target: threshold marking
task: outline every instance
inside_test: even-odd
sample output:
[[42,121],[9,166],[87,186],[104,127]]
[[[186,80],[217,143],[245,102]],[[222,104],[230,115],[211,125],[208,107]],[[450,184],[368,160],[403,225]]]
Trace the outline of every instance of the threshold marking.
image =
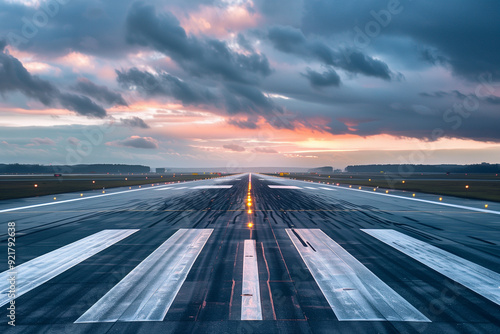
[[401,321],[430,322],[430,320],[421,313],[343,248],[319,229],[286,229],[287,233],[324,295],[339,321]]
[[128,322],[139,321],[162,321],[167,313],[193,265],[198,256],[212,233],[213,229],[180,229],[175,233],[144,260],[79,318],[74,323],[88,323],[124,321]]
[[[126,238],[139,230],[137,229],[117,229],[115,230],[104,230],[57,249],[17,266],[16,269],[17,274],[16,285],[16,298],[47,282],[51,279],[107,248],[112,245]],[[8,279],[11,275],[11,271],[5,271],[0,274],[0,307],[10,302],[9,293],[9,283]]]
[[241,320],[262,320],[262,314],[260,293],[258,269],[256,247],[256,240],[244,240],[244,247],[243,273],[242,290]]
[[360,229],[364,232],[392,247],[443,275],[488,299],[498,305],[500,305],[500,274],[434,246],[394,230],[390,229]]

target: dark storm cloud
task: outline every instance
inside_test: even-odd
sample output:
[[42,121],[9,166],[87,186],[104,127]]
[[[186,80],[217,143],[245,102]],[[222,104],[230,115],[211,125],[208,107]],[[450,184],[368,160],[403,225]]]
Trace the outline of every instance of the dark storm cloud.
[[[419,93],[419,96],[426,97],[439,98],[452,97],[463,100],[469,97],[474,98],[475,94],[465,94],[457,90],[453,90],[448,92],[442,91],[436,91],[431,93],[425,92]],[[484,95],[486,96],[481,96],[481,101],[494,105],[500,104],[500,97],[493,95]]]
[[234,144],[226,144],[228,145],[223,145],[223,149],[224,148],[231,151],[237,152],[241,152],[245,151],[245,148],[242,146]]
[[[125,89],[137,89],[143,94],[147,96],[163,96],[172,97],[186,105],[202,105],[218,107],[225,106],[226,111],[231,114],[246,113],[250,114],[267,115],[274,113],[282,113],[283,109],[262,93],[260,89],[254,86],[245,84],[237,83],[225,84],[224,86],[214,88],[210,90],[200,85],[185,81],[178,78],[167,73],[158,73],[154,75],[148,72],[140,71],[136,67],[128,70],[116,71],[117,75],[117,80]],[[217,82],[213,85],[217,86]]]
[[105,86],[97,85],[89,80],[81,78],[78,82],[73,88],[77,91],[86,95],[92,96],[95,99],[101,102],[106,103],[110,105],[115,105],[128,106],[127,102],[124,99],[119,93],[114,92],[110,90]]
[[317,72],[307,68],[307,73],[301,74],[308,79],[310,83],[313,87],[318,88],[332,86],[339,86],[341,81],[339,76],[332,68],[322,73]]
[[138,117],[132,117],[130,118],[125,119],[121,118],[120,121],[120,125],[121,125],[132,128],[138,128],[147,129],[151,127],[142,119]]
[[106,110],[94,102],[86,96],[60,92],[58,95],[58,100],[61,105],[65,108],[69,110],[74,111],[80,115],[91,116],[101,118],[106,116]]
[[250,42],[243,34],[239,33],[237,37],[237,41],[239,46],[250,52],[254,53],[255,52],[253,47]]
[[336,67],[341,68],[351,73],[364,74],[362,75],[377,77],[386,80],[391,80],[392,73],[386,63],[368,56],[360,51],[349,48],[344,48],[341,50],[334,50],[324,43],[318,40],[309,41],[300,30],[295,28],[282,26],[274,26],[268,30],[268,38],[273,44],[275,48],[283,52],[297,55],[318,60],[324,64]]
[[262,13],[264,17],[266,17],[267,21],[273,24],[296,25],[300,24],[302,18],[303,8],[303,4],[304,0],[288,0],[285,2],[282,0],[254,0],[253,2],[260,13]]
[[114,146],[120,146],[136,148],[143,149],[156,149],[160,146],[158,146],[158,142],[154,139],[150,137],[130,136],[132,137],[130,137],[126,139],[107,143],[107,145]]
[[[413,40],[416,44],[428,46],[428,50],[421,55],[423,59],[434,63],[446,61],[453,69],[455,73],[476,81],[478,76],[481,72],[490,72],[495,74],[495,81],[500,80],[500,45],[497,41],[500,28],[500,21],[497,16],[500,11],[500,1],[464,1],[458,2],[450,0],[438,1],[425,0],[421,1],[401,0],[396,14],[392,15],[381,28],[381,35],[403,36],[408,40]],[[302,23],[302,29],[308,33],[330,36],[334,34],[350,33],[355,36],[355,26],[365,32],[366,24],[372,21],[377,22],[372,13],[379,14],[383,11],[387,11],[389,0],[352,0],[347,7],[343,2],[326,0],[305,1],[305,13]]]
[[[107,57],[121,57],[136,48],[126,42],[124,28],[124,21],[130,6],[135,0],[89,0],[85,1],[43,1],[51,5],[37,7],[5,2],[0,3],[0,34],[5,35],[9,43],[19,49],[49,56],[61,55],[73,51]],[[186,14],[200,5],[213,5],[216,0],[170,0],[168,4]],[[148,2],[163,5],[164,1],[154,0]],[[37,18],[46,21],[37,22]]]
[[170,96],[180,101],[186,105],[212,104],[216,102],[216,97],[207,89],[198,85],[188,83],[178,78],[167,73],[159,73],[156,75],[146,72],[141,71],[135,68],[121,71],[117,70],[117,80],[124,88],[128,89],[136,87],[144,94],[150,96]]
[[[65,108],[81,115],[103,118],[106,114],[106,110],[92,101],[89,97],[62,92],[56,87],[49,82],[38,77],[30,74],[19,60],[4,52],[0,54],[0,93],[6,93],[12,91],[18,91],[29,97],[37,100],[47,106],[52,106],[58,103]],[[2,42],[3,46],[2,51],[5,47],[5,42]]]
[[265,56],[256,53],[242,54],[233,52],[224,41],[213,39],[202,39],[192,36],[188,36],[175,16],[170,13],[157,14],[154,7],[140,3],[134,3],[127,16],[126,23],[127,41],[132,44],[151,47],[171,57],[185,70],[195,76],[203,76],[218,77],[225,80],[243,83],[256,83],[260,77],[268,76],[271,72],[268,60]]
[[242,112],[268,115],[274,112],[283,113],[283,109],[262,93],[258,88],[247,85],[234,83],[230,85],[226,85],[226,89],[225,96],[226,108],[229,113],[237,113]]

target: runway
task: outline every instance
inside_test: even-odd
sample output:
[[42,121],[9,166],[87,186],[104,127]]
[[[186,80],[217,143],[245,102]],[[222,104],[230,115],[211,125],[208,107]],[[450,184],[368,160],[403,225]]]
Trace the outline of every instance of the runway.
[[89,192],[0,201],[0,245],[7,260],[8,222],[15,222],[15,261],[17,266],[15,310],[16,327],[8,326],[8,263],[0,260],[1,333],[367,333],[500,333],[500,204],[496,203],[417,193],[412,193],[314,183],[246,173],[216,179],[168,184],[154,184]]

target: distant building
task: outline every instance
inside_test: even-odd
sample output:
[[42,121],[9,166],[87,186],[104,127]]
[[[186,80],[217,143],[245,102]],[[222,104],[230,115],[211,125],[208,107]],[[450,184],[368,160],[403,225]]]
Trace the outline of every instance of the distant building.
[[156,168],[156,173],[160,174],[161,173],[165,173],[166,169],[164,168]]

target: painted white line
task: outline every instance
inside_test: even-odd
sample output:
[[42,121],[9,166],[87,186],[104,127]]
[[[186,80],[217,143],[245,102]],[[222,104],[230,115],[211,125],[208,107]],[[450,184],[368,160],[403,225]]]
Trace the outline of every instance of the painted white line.
[[[439,202],[409,197],[401,196],[370,191],[356,189],[337,186],[335,189],[339,189],[353,191],[361,192],[366,194],[370,194],[389,197],[402,199],[426,203],[457,208],[473,211],[493,214],[500,215],[500,211],[496,211],[487,209],[484,209],[467,206],[448,203]],[[305,181],[299,181],[302,182],[307,182]]]
[[312,190],[316,190],[319,188],[315,187],[309,187],[305,186],[304,188],[310,189]]
[[299,187],[295,186],[279,185],[268,185],[269,188],[276,189],[302,189]]
[[137,191],[150,190],[150,188],[145,188],[141,189],[137,189],[117,192],[87,197],[83,197],[65,200],[45,203],[26,206],[7,209],[0,210],[0,213],[7,212],[16,211],[26,209],[46,206],[60,204],[85,200],[102,197],[110,196]]
[[[89,236],[31,260],[16,267],[17,276],[16,283],[16,298],[43,284],[53,278],[94,255],[114,244],[140,230],[137,229],[118,229],[116,230],[104,230]],[[9,295],[9,285],[8,278],[13,274],[9,271],[0,272],[0,307],[10,302]]]
[[[26,209],[34,208],[53,205],[61,204],[79,201],[92,199],[97,198],[117,195],[127,193],[139,191],[150,190],[161,190],[159,189],[150,187],[148,188],[143,188],[116,192],[86,197],[82,197],[71,199],[51,202],[38,204],[12,208],[0,210],[0,213],[15,211]],[[166,186],[161,186],[164,187]]]
[[232,188],[232,185],[216,185],[214,186],[199,186],[193,187],[190,189],[227,189]]
[[172,189],[174,187],[162,187],[164,188],[154,189],[156,191],[160,191]]
[[167,313],[193,265],[198,256],[212,233],[213,229],[180,229],[159,247],[135,268],[79,318],[74,323],[112,322],[121,321],[162,321]]
[[500,306],[500,274],[457,256],[434,246],[391,229],[362,229],[362,231],[368,234],[416,260],[429,267],[450,279],[455,281],[495,303]]
[[332,191],[338,191],[336,189],[324,187],[320,187],[320,189]]
[[367,268],[338,244],[319,229],[286,229],[287,233],[324,295],[339,321],[351,321],[355,320],[372,321],[406,321],[427,322],[431,321],[421,313],[375,275]]
[[172,188],[172,190],[176,190],[185,189],[189,187],[174,187],[176,188]]
[[256,247],[256,240],[244,240],[244,247],[243,273],[242,290],[241,320],[262,320],[262,314],[260,293],[258,269]]

